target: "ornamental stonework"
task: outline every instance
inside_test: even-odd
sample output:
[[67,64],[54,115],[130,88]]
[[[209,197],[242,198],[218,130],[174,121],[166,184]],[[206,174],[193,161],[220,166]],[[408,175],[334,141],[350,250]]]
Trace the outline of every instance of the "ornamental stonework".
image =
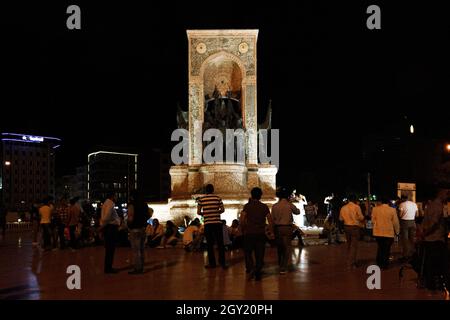
[[[255,59],[256,55],[256,42],[254,38],[248,37],[237,37],[233,38],[226,36],[227,37],[212,38],[206,37],[192,38],[190,45],[190,58],[191,56],[190,64],[191,76],[200,76],[201,67],[207,58],[217,53],[224,51],[232,54],[239,58],[244,64],[246,72],[246,76],[252,76],[256,75],[256,63]],[[246,43],[246,46],[241,45]]]

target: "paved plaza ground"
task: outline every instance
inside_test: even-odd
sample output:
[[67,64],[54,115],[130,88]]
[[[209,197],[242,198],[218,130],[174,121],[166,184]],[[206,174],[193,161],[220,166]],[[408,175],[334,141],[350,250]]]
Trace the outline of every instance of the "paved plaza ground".
[[[204,269],[206,255],[202,253],[186,253],[182,248],[146,249],[146,272],[142,275],[128,275],[131,255],[129,248],[121,247],[116,250],[115,265],[121,272],[113,275],[103,275],[103,263],[104,251],[102,246],[83,248],[73,252],[69,249],[44,252],[32,246],[30,233],[9,232],[0,242],[0,299],[115,299],[214,300],[268,299],[272,300],[325,299],[444,299],[444,295],[416,288],[416,273],[412,270],[406,270],[402,281],[399,277],[399,264],[395,263],[381,275],[382,290],[369,290],[366,285],[367,277],[366,268],[374,262],[376,247],[375,242],[360,242],[360,256],[362,267],[348,271],[345,267],[346,244],[334,245],[308,246],[301,250],[296,249],[292,257],[293,267],[287,275],[278,275],[276,249],[270,248],[266,249],[265,272],[261,283],[246,279],[243,251],[227,252],[227,258],[230,264],[230,269]],[[78,265],[81,269],[81,290],[68,290],[66,284],[67,277],[66,270],[69,265]],[[393,256],[398,257],[400,248],[394,243]]]

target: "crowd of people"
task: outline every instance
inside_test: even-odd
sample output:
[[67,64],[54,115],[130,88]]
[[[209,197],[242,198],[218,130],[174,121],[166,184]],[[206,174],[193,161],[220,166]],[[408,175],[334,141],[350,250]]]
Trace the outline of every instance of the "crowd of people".
[[[221,216],[225,209],[221,198],[214,193],[214,186],[210,184],[205,187],[205,194],[197,199],[197,218],[191,221],[188,216],[184,217],[182,225],[178,226],[172,221],[167,221],[163,227],[158,219],[152,217],[153,211],[137,191],[131,192],[126,217],[117,209],[115,193],[111,193],[95,213],[90,206],[81,206],[78,198],[62,199],[55,204],[51,197],[45,199],[41,205],[34,205],[31,211],[31,220],[33,224],[33,243],[37,246],[39,233],[41,237],[41,245],[44,250],[64,249],[68,247],[74,250],[87,245],[105,243],[104,273],[117,273],[113,266],[115,249],[121,238],[121,232],[133,255],[133,267],[129,274],[141,274],[144,270],[145,247],[163,249],[181,244],[186,252],[207,251],[208,263],[205,267],[209,269],[218,267],[228,268],[225,250],[244,249],[245,267],[250,279],[261,281],[265,250],[267,243],[277,247],[279,274],[284,276],[290,268],[292,247],[292,240],[297,237],[299,245],[303,246],[303,232],[294,222],[294,215],[300,215],[300,209],[293,204],[295,197],[284,187],[277,191],[278,202],[270,208],[261,201],[263,191],[259,188],[253,188],[248,202],[235,220],[228,226]],[[449,196],[447,190],[441,188],[432,193],[424,204],[424,215],[419,215],[419,206],[406,196],[393,201],[384,196],[375,203],[365,205],[352,194],[343,201],[338,201],[334,195],[326,198],[327,214],[324,224],[324,231],[330,243],[347,242],[347,265],[349,269],[358,268],[358,249],[362,231],[370,221],[372,237],[377,241],[376,265],[385,270],[392,261],[391,248],[395,238],[399,239],[402,250],[401,263],[410,263],[423,281],[423,285],[431,289],[447,289],[448,277],[447,217],[444,208]],[[310,201],[303,205],[307,226],[316,225],[318,206]],[[338,235],[345,234],[345,240]],[[216,258],[216,247],[218,252],[218,262]]]
[[448,251],[448,222],[446,208],[449,201],[448,189],[436,187],[430,193],[423,205],[423,211],[421,215],[417,205],[407,194],[392,201],[387,197],[381,197],[377,203],[365,205],[352,194],[340,204],[333,195],[326,198],[325,202],[328,206],[328,214],[324,224],[324,231],[328,234],[329,242],[340,243],[339,234],[344,233],[347,245],[347,266],[351,269],[358,267],[358,245],[364,230],[371,225],[371,235],[377,242],[376,264],[382,269],[387,269],[392,260],[391,248],[396,238],[401,246],[401,256],[398,262],[409,264],[418,274],[420,285],[432,290],[447,290],[449,277]]
[[48,197],[40,203],[34,203],[30,211],[30,221],[32,225],[32,239],[34,247],[39,245],[46,251],[60,249],[64,249],[68,247],[75,250],[82,246],[90,245],[95,243],[99,243],[99,238],[95,226],[95,213],[90,206],[82,206],[78,198],[73,198],[69,200],[62,198],[56,203],[52,197]]

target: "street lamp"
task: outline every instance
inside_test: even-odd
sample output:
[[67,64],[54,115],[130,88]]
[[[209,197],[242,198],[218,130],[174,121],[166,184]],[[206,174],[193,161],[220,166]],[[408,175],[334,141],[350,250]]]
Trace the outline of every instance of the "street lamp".
[[5,161],[4,165],[6,166],[10,166],[11,164],[11,162],[9,161]]
[[449,152],[450,152],[450,144],[449,142],[446,146],[446,151]]

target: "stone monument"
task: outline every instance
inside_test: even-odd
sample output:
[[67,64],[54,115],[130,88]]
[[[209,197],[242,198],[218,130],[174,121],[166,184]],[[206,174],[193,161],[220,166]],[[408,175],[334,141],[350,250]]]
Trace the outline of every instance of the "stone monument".
[[[202,193],[202,188],[209,183],[214,185],[216,194],[222,197],[226,211],[222,216],[228,223],[237,218],[243,206],[248,200],[251,188],[258,186],[263,190],[263,201],[270,205],[276,200],[275,195],[277,167],[270,164],[263,164],[258,161],[258,133],[257,110],[257,44],[258,30],[187,30],[189,45],[189,111],[184,113],[179,107],[177,116],[179,127],[188,129],[189,135],[189,157],[188,164],[172,166],[170,170],[171,182],[171,196],[169,203],[170,218],[177,221],[185,216],[196,217],[196,197]],[[227,129],[242,129],[245,133],[244,143],[245,157],[244,161],[227,161],[208,163],[203,162],[203,152],[205,145],[203,134],[208,128],[214,128],[223,132]],[[270,126],[271,107],[269,108],[265,124],[266,128]]]

